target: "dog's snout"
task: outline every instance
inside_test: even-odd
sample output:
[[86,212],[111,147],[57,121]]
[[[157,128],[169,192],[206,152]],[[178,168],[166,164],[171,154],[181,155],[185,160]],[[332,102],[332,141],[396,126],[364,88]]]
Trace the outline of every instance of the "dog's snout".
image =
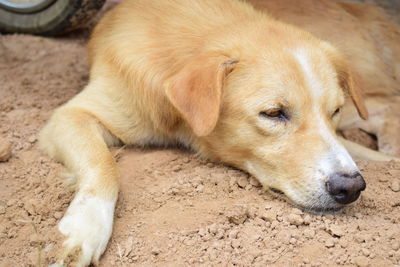
[[357,172],[353,175],[339,174],[334,175],[327,181],[326,186],[328,192],[335,200],[337,202],[341,204],[348,204],[358,199],[359,195],[360,195],[361,191],[365,190],[366,184],[361,174]]

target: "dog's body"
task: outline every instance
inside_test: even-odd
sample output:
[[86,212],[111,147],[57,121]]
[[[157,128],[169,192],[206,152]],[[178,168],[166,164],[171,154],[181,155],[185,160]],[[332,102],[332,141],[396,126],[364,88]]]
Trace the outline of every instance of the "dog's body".
[[[105,249],[112,230],[113,213],[118,192],[118,169],[107,147],[123,143],[143,146],[151,144],[160,145],[181,143],[209,158],[238,167],[256,176],[265,187],[273,187],[282,191],[296,204],[311,209],[336,209],[357,199],[365,184],[355,164],[335,135],[341,109],[345,102],[345,94],[350,94],[359,114],[366,119],[367,115],[360,91],[350,67],[335,48],[306,32],[275,20],[240,1],[210,0],[195,1],[173,0],[146,1],[136,0],[125,2],[106,15],[96,28],[89,44],[89,56],[91,64],[90,82],[82,92],[57,110],[41,133],[40,144],[52,157],[62,162],[75,173],[78,179],[78,191],[58,228],[66,237],[66,255],[76,248],[80,249],[78,265],[85,265],[97,261]],[[347,124],[357,125],[353,109],[348,107]],[[390,158],[376,152],[375,157]],[[382,88],[387,95],[394,92]]]

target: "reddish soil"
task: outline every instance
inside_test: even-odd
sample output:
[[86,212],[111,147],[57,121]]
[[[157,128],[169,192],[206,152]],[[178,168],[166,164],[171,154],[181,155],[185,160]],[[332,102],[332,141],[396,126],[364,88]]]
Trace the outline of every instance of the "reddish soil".
[[[395,266],[400,264],[400,163],[357,162],[368,184],[367,189],[356,203],[335,214],[310,214],[295,208],[282,197],[263,190],[253,178],[238,170],[203,160],[190,152],[177,149],[150,149],[126,148],[121,150],[113,149],[122,172],[120,192],[112,238],[99,266],[186,266],[191,265],[213,266],[259,266],[263,265],[288,266]],[[88,73],[85,46],[88,36],[88,29],[62,38],[47,38],[24,35],[0,35],[0,162],[0,193],[0,266],[33,266],[46,265],[53,261],[62,240],[56,228],[73,195],[72,189],[65,185],[67,175],[63,166],[53,161],[39,151],[37,144],[37,134],[54,109],[64,103],[82,89],[88,80]],[[344,135],[373,147],[377,144],[370,136],[358,131],[349,131]],[[12,154],[7,153],[9,146]]]

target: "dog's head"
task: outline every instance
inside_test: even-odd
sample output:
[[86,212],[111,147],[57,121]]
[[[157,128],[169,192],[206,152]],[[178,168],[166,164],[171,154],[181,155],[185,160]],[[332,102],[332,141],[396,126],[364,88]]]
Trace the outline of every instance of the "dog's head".
[[315,210],[335,209],[356,200],[365,187],[365,183],[350,155],[338,141],[335,132],[347,94],[351,97],[357,108],[361,117],[366,118],[367,114],[359,89],[349,68],[336,50],[327,43],[307,40],[300,45],[269,44],[269,48],[254,55],[249,55],[244,52],[237,58],[216,53],[199,56],[173,77],[169,79],[166,85],[166,94],[173,105],[183,117],[197,137],[199,149],[202,153],[245,170],[255,176],[264,186],[280,190],[298,205]]

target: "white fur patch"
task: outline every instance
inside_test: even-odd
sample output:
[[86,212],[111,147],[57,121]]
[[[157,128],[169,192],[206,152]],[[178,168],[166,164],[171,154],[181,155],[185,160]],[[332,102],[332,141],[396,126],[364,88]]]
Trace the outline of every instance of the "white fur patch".
[[65,253],[69,253],[73,249],[77,247],[81,249],[81,253],[76,266],[86,266],[92,261],[97,262],[105,249],[112,232],[114,210],[116,201],[108,201],[97,197],[93,197],[86,195],[83,193],[78,193],[71,203],[65,215],[60,222],[58,228],[61,233],[66,236],[66,241],[63,243],[66,249]]
[[305,79],[314,99],[319,99],[322,95],[322,84],[316,76],[311,64],[310,63],[309,56],[307,50],[303,49],[296,51],[295,56],[303,70]]
[[320,113],[318,103],[323,94],[324,89],[323,84],[316,75],[311,64],[308,52],[304,49],[299,49],[294,54],[303,70],[306,83],[311,92],[314,104],[313,107],[313,114],[315,114],[315,119],[318,123],[318,127],[319,133],[329,147],[328,154],[319,161],[321,171],[327,176],[331,175],[336,172],[342,172],[353,173],[358,170],[353,160],[345,148],[338,141],[328,128],[325,121]]

